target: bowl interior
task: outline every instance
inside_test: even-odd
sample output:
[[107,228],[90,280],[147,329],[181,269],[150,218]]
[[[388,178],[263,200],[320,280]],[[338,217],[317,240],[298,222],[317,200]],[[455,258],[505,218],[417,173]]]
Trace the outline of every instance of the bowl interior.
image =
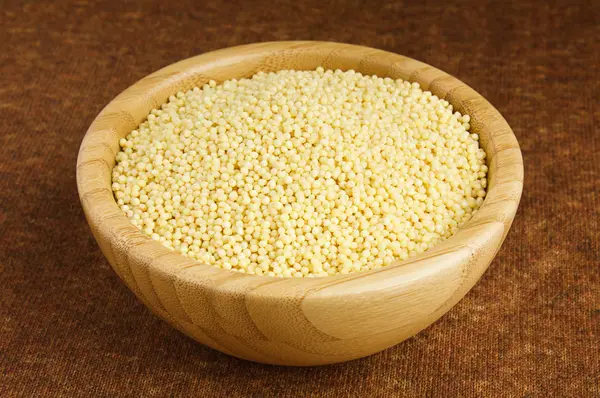
[[[469,245],[475,248],[481,244],[476,241],[476,234],[485,235],[487,227],[501,222],[503,240],[513,219],[521,192],[523,175],[521,154],[514,134],[502,116],[481,96],[459,80],[431,66],[403,56],[365,47],[334,43],[295,42],[257,44],[226,49],[205,54],[170,65],[139,81],[118,96],[104,109],[91,126],[82,145],[78,162],[78,183],[84,209],[95,234],[103,234],[112,239],[117,239],[123,247],[135,245],[131,239],[146,241],[153,253],[163,253],[158,244],[139,232],[121,212],[112,196],[110,177],[116,154],[119,150],[118,141],[138,126],[152,110],[167,101],[171,94],[205,84],[211,79],[220,82],[228,79],[249,77],[260,71],[269,72],[285,69],[312,70],[319,66],[329,69],[353,70],[366,74],[418,82],[421,87],[450,102],[456,110],[471,116],[471,131],[479,134],[481,145],[487,154],[488,174],[488,194],[477,214],[454,235],[426,252],[404,262],[386,266],[385,270],[427,259],[461,246]],[[177,254],[179,266],[193,261]],[[103,248],[104,253],[114,257],[115,250]],[[272,278],[263,276],[237,275],[247,278]],[[323,278],[352,278],[337,275]],[[107,217],[115,222],[102,223]],[[374,269],[363,274],[382,272]],[[218,268],[218,272],[232,273]]]

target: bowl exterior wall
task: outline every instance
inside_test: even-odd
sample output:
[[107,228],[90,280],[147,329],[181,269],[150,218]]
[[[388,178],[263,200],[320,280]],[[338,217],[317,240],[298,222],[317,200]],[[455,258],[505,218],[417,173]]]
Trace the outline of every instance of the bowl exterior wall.
[[[506,122],[494,107],[476,92],[455,78],[433,67],[403,56],[360,46],[321,42],[273,42],[231,48],[197,56],[169,66],[141,80],[115,98],[93,122],[82,143],[77,164],[77,180],[81,202],[91,229],[103,253],[122,280],[154,313],[197,341],[225,353],[257,362],[287,365],[319,365],[345,361],[369,355],[399,343],[433,323],[461,299],[479,279],[495,256],[507,234],[517,209],[523,185],[523,163],[517,140]],[[482,147],[486,150],[489,169],[488,195],[476,215],[453,236],[413,259],[375,271],[321,278],[277,278],[245,275],[202,264],[167,249],[140,232],[119,209],[112,195],[111,174],[119,148],[118,141],[141,123],[152,109],[160,106],[171,94],[205,84],[211,79],[221,82],[228,79],[248,77],[260,71],[268,72],[284,69],[309,70],[319,66],[332,69],[353,69],[362,73],[413,81],[451,103],[458,110],[471,116],[471,130],[479,134]]]

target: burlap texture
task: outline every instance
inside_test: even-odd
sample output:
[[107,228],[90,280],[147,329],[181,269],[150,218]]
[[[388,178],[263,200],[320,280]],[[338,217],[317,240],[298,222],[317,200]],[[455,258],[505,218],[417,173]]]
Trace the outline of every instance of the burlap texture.
[[[449,2],[268,1],[234,2],[64,1],[0,3],[0,397],[35,396],[195,396],[451,397],[600,397],[600,249],[599,245],[600,123],[600,2],[493,1]],[[79,145],[87,127],[105,104],[133,82],[169,63],[207,51],[250,42],[297,39],[331,40],[372,46],[413,57],[452,73],[488,98],[508,120],[522,146],[526,178],[521,207],[505,244],[478,285],[446,316],[416,337],[382,353],[345,364],[316,368],[282,368],[249,363],[221,354],[192,341],[152,315],[121,282],[105,260],[92,237],[80,208],[75,181],[75,163]]]

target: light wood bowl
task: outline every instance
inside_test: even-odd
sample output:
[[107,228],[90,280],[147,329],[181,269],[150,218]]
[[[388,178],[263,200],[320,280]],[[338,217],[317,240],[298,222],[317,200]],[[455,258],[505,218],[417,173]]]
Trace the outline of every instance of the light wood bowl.
[[[82,206],[91,229],[104,255],[127,286],[157,315],[192,338],[219,351],[241,358],[264,363],[288,365],[320,365],[346,361],[372,354],[399,343],[433,323],[459,301],[474,285],[494,258],[509,230],[519,203],[523,182],[522,156],[515,135],[498,111],[479,94],[457,79],[429,65],[400,55],[361,46],[324,42],[272,42],[235,47],[204,54],[170,65],[142,79],[116,97],[95,119],[82,142],[77,163],[77,183]],[[248,77],[260,71],[275,71],[283,69],[310,70],[320,66],[331,69],[353,69],[363,73],[418,82],[422,87],[447,100],[459,111],[470,115],[472,131],[480,134],[480,141],[487,154],[489,170],[487,197],[477,214],[453,236],[417,257],[374,271],[318,278],[280,278],[240,274],[197,262],[162,246],[135,228],[116,204],[111,189],[111,173],[119,147],[118,141],[141,123],[153,108],[159,107],[175,92],[201,86],[211,79],[221,82],[227,79]]]

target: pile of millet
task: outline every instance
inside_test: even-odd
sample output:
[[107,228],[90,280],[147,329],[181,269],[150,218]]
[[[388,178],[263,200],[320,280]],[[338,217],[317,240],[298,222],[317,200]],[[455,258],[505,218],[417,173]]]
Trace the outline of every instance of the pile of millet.
[[251,274],[284,277],[308,277],[344,274],[383,267],[421,253],[452,234],[477,211],[486,194],[485,152],[479,147],[478,136],[469,132],[469,116],[454,112],[452,105],[413,83],[354,72],[319,68],[311,71],[284,70],[274,73],[258,73],[250,78],[207,84],[172,96],[161,108],[152,110],[146,121],[121,140],[112,177],[112,187],[117,203],[133,224],[156,241],[191,258],[221,268]]

